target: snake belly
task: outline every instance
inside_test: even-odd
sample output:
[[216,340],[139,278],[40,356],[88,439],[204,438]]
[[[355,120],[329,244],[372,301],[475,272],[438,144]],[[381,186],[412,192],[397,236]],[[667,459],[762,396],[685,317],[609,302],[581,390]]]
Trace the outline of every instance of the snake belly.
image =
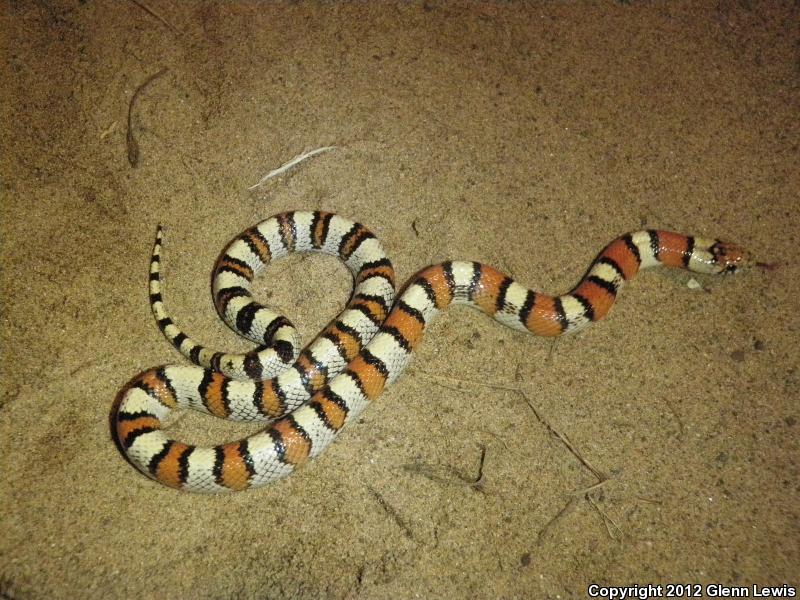
[[[243,232],[229,244],[216,264],[212,278],[216,309],[234,329],[265,347],[242,356],[210,351],[184,334],[167,315],[161,292],[160,264],[161,234],[160,228],[151,261],[150,300],[158,325],[172,344],[199,366],[161,366],[139,373],[119,394],[112,417],[112,429],[118,445],[128,460],[144,474],[172,488],[207,493],[246,490],[280,479],[319,454],[404,371],[433,317],[454,303],[474,306],[508,327],[540,336],[556,336],[580,330],[607,315],[624,283],[642,269],[663,265],[707,274],[730,273],[750,263],[744,250],[721,241],[656,230],[635,231],[615,239],[598,255],[581,281],[568,293],[554,296],[528,289],[495,268],[478,262],[450,261],[425,268],[414,276],[394,305],[394,271],[376,238],[363,226],[330,213],[293,211],[274,216]],[[323,252],[341,257],[354,275],[355,291],[346,309],[298,357],[296,335],[289,321],[252,301],[250,283],[269,261],[293,252]],[[267,421],[264,430],[243,439],[212,447],[190,445],[168,437],[161,426],[173,410],[190,407],[226,419]]]

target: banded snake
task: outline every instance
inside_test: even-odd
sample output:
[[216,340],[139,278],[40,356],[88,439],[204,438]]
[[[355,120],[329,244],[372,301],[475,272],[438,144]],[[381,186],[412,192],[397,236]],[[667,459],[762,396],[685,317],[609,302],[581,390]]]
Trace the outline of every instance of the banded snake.
[[[642,269],[663,265],[708,274],[732,272],[751,263],[745,251],[731,244],[664,231],[636,231],[615,239],[598,255],[581,281],[568,293],[556,297],[529,290],[491,266],[475,262],[451,261],[425,268],[412,278],[395,303],[395,271],[376,237],[363,226],[331,213],[292,211],[264,220],[236,237],[224,250],[211,274],[215,308],[229,326],[261,347],[242,355],[213,351],[192,340],[173,323],[164,306],[161,288],[161,230],[159,226],[150,266],[150,303],[158,325],[170,342],[197,366],[161,366],[141,372],[122,389],[112,412],[112,431],[122,452],[142,473],[170,487],[196,492],[222,492],[258,487],[288,475],[309,459],[319,455],[405,368],[432,318],[453,303],[476,307],[508,327],[542,336],[556,336],[580,330],[607,315],[622,285]],[[251,283],[269,262],[295,252],[320,252],[340,257],[352,273],[356,286],[347,308],[302,352],[296,331],[288,320],[252,300]],[[195,447],[167,437],[161,423],[177,408],[191,408],[230,420],[266,422],[265,429],[244,439],[212,447]]]

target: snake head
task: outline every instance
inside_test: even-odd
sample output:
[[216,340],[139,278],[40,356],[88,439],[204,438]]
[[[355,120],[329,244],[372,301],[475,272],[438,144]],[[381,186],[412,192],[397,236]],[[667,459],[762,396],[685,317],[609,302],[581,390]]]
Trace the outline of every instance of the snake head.
[[717,241],[710,249],[713,256],[714,263],[717,267],[719,273],[733,273],[738,270],[752,265],[752,261],[750,255],[743,249],[736,245],[720,241]]

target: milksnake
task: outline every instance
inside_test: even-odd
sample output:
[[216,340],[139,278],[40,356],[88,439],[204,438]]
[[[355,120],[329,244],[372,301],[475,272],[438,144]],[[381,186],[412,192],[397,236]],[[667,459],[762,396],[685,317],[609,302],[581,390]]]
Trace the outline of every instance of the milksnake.
[[[168,486],[194,492],[222,492],[257,487],[291,474],[296,468],[317,455],[403,372],[434,315],[453,304],[466,304],[479,309],[509,327],[544,337],[576,332],[607,315],[621,287],[641,269],[662,265],[708,274],[732,272],[750,263],[746,253],[735,245],[658,230],[635,231],[615,239],[601,252],[577,286],[567,294],[553,296],[527,289],[493,267],[475,262],[449,261],[422,269],[406,286],[400,298],[394,303],[394,269],[375,236],[365,227],[331,213],[294,211],[276,215],[243,232],[225,248],[212,273],[215,308],[232,328],[263,347],[241,356],[212,351],[191,340],[169,318],[162,299],[160,258],[162,234],[159,227],[150,265],[150,303],[159,326],[171,343],[198,366],[161,366],[141,372],[120,391],[112,416],[112,429],[118,445],[130,462],[148,476]],[[303,352],[298,351],[297,333],[288,320],[254,302],[250,293],[252,281],[270,261],[295,252],[320,252],[340,257],[354,275],[355,291],[345,310]],[[193,408],[228,420],[269,422],[263,430],[244,439],[213,447],[193,446],[168,438],[161,424],[175,408]]]

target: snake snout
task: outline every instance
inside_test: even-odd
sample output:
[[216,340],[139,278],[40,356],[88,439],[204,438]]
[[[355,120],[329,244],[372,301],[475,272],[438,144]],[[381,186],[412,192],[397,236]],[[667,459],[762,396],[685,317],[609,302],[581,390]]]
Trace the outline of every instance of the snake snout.
[[751,265],[752,261],[749,253],[737,245],[724,242],[717,242],[712,249],[714,257],[714,262],[720,267],[720,272],[729,273],[733,273],[740,269]]

